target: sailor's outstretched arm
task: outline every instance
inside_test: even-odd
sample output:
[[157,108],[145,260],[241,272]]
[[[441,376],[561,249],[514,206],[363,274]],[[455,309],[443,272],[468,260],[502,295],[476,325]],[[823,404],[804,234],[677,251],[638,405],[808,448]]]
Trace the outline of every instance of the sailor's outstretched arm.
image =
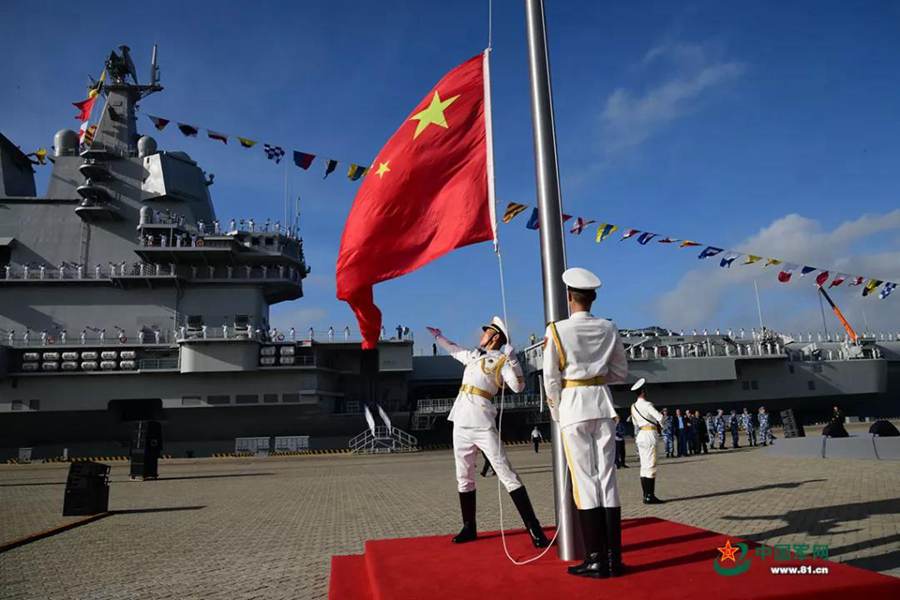
[[525,387],[525,381],[522,369],[513,346],[506,344],[500,349],[506,357],[506,359],[501,369],[502,378],[514,393],[520,393]]
[[441,330],[436,328],[427,327],[428,331],[434,336],[435,342],[451,356],[455,359],[464,364],[468,363],[472,351],[456,344],[443,336]]

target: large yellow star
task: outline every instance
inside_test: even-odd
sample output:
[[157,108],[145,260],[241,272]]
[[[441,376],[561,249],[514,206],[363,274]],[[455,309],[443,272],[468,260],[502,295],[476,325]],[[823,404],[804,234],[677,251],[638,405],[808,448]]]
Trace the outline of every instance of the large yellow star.
[[736,564],[735,554],[741,549],[739,547],[735,547],[730,545],[730,540],[726,540],[726,545],[723,547],[718,547],[717,549],[721,554],[720,562],[725,562],[726,560],[730,560]]
[[383,178],[384,173],[388,172],[392,169],[389,168],[389,161],[384,162],[380,162],[378,167],[375,173],[379,178]]
[[414,140],[431,124],[437,125],[444,128],[449,128],[443,111],[457,99],[459,95],[453,97],[443,101],[436,90],[429,106],[424,110],[413,116],[410,120],[417,120],[418,122],[414,135]]

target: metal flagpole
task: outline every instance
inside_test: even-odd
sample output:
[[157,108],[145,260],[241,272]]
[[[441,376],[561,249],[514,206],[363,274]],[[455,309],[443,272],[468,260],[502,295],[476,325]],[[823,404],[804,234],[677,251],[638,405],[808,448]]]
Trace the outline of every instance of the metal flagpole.
[[[566,262],[562,230],[561,208],[551,87],[543,0],[526,0],[526,19],[534,137],[537,194],[539,218],[545,317],[547,322],[557,321],[568,317],[566,291],[561,278]],[[580,531],[575,525],[575,509],[567,473],[565,456],[558,424],[552,421],[552,444],[555,506],[557,515],[558,539],[558,555],[563,560],[577,560],[583,553],[583,545],[580,538]]]
[[759,294],[757,282],[754,278],[754,285],[756,301],[758,312],[761,333],[764,327]]

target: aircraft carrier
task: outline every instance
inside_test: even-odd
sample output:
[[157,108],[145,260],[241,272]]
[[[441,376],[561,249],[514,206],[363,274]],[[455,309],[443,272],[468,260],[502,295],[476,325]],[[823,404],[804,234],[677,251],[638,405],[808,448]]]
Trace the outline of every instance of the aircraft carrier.
[[407,340],[384,341],[379,347],[378,366],[362,366],[359,341],[346,332],[276,331],[268,322],[270,305],[300,299],[308,269],[299,232],[289,226],[219,220],[211,200],[212,179],[185,152],[160,150],[152,136],[138,134],[136,112],[138,102],[161,90],[154,56],[149,83],[140,85],[126,46],[107,60],[102,107],[92,142],[80,144],[77,132],[63,129],[54,136],[50,183],[45,197],[36,197],[33,164],[14,144],[0,134],[0,441],[0,458],[14,457],[17,447],[34,447],[35,457],[60,455],[64,448],[75,454],[124,454],[136,420],[163,421],[166,452],[202,454],[235,449],[234,437],[315,435],[315,444],[346,446],[348,438],[365,427],[357,401],[374,396],[388,412],[406,403],[406,381],[411,370],[412,343]]
[[[154,51],[148,83],[140,84],[126,46],[109,56],[94,137],[83,144],[76,132],[62,129],[54,137],[51,174],[46,196],[37,197],[32,161],[0,133],[0,460],[18,457],[20,447],[32,448],[32,457],[125,455],[136,421],[161,421],[166,453],[176,456],[201,456],[236,450],[237,439],[276,439],[270,450],[298,449],[290,440],[304,438],[303,448],[344,448],[366,442],[364,405],[393,422],[386,434],[402,446],[449,441],[447,418],[463,369],[449,356],[413,356],[413,342],[404,332],[380,342],[375,363],[361,352],[356,331],[313,331],[303,324],[282,332],[269,325],[270,305],[301,299],[308,268],[299,231],[291,225],[219,219],[209,194],[214,180],[185,152],[160,150],[153,137],[137,132],[137,103],[161,90]],[[808,420],[825,416],[836,402],[850,415],[897,416],[900,393],[900,334],[867,334],[856,343],[833,336],[788,336],[768,330],[685,333],[653,328],[622,332],[630,360],[629,382],[645,376],[655,404],[705,410],[766,406],[776,417],[780,408],[794,408]],[[542,345],[534,344],[522,351],[529,382],[525,394],[505,397],[504,435],[525,438],[533,425],[548,422],[549,414],[541,408],[539,377]],[[626,386],[613,386],[615,401],[623,408],[632,402]]]

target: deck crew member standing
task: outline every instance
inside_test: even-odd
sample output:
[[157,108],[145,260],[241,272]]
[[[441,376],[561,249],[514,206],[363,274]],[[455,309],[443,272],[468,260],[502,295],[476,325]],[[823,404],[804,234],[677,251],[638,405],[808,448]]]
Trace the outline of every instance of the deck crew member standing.
[[539,452],[539,446],[541,441],[543,441],[543,437],[537,425],[536,424],[531,433],[531,437],[534,447],[534,452],[537,453]]
[[749,413],[747,408],[745,407],[742,414],[740,415],[741,423],[747,434],[748,446],[756,446],[756,438],[755,425],[753,421],[753,415]]
[[723,409],[718,409],[715,419],[715,423],[716,439],[718,444],[718,448],[721,450],[725,448],[725,436],[726,424]]
[[769,416],[764,406],[761,406],[758,411],[759,435],[760,444],[766,447],[769,443],[773,443],[771,436]]
[[664,416],[646,398],[645,378],[641,378],[630,389],[638,393],[637,400],[631,405],[631,419],[636,431],[635,437],[640,459],[640,477],[644,504],[658,504],[663,502],[655,496],[655,483],[657,451],[657,434]]
[[567,288],[570,317],[547,327],[543,359],[543,374],[548,404],[551,408],[551,416],[558,422],[572,481],[572,488],[585,547],[585,561],[568,569],[572,575],[600,578],[621,574],[621,507],[617,485],[615,465],[614,418],[616,414],[608,384],[622,383],[627,375],[628,366],[625,351],[616,326],[608,320],[595,317],[589,312],[601,282],[592,272],[581,268],[570,268],[561,276]]
[[662,413],[663,417],[662,424],[662,434],[664,439],[666,456],[667,458],[674,456],[673,427],[674,417],[668,414],[667,408],[663,408]]
[[484,327],[479,349],[471,350],[459,346],[446,339],[438,329],[428,328],[440,346],[465,366],[461,387],[447,420],[453,422],[453,442],[459,497],[463,526],[459,534],[452,539],[455,544],[475,540],[477,536],[476,518],[475,473],[478,450],[482,451],[511,497],[531,537],[533,545],[538,548],[547,547],[549,543],[535,514],[526,490],[510,464],[499,438],[496,423],[497,410],[491,401],[504,383],[517,393],[524,389],[524,377],[513,348],[508,342],[507,328],[499,317],[495,317]]

